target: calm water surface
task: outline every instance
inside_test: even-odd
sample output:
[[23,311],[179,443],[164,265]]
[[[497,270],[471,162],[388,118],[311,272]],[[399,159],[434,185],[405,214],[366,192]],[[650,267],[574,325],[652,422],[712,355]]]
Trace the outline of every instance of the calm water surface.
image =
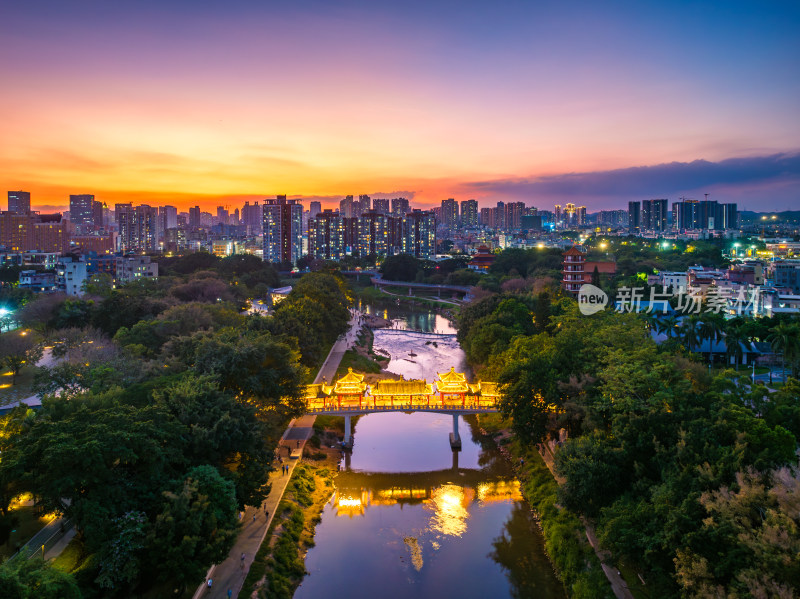
[[[325,596],[399,598],[561,598],[565,595],[543,551],[543,540],[519,491],[519,484],[505,460],[494,448],[484,448],[477,442],[477,418],[460,419],[462,451],[452,452],[447,438],[453,427],[452,415],[391,413],[362,415],[355,428],[353,449],[336,481],[336,486],[316,531],[315,544],[306,557],[307,576],[295,594],[296,599],[315,599]],[[455,339],[377,330],[373,347],[392,355],[388,370],[408,378],[434,378],[438,372],[464,367],[464,356]],[[384,316],[409,329],[454,332],[448,322],[437,314],[397,314]]]

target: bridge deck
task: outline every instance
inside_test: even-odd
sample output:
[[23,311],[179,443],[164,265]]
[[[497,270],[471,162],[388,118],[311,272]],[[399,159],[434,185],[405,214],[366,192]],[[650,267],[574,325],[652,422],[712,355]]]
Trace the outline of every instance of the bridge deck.
[[495,413],[499,411],[496,406],[485,407],[469,406],[465,407],[457,406],[429,406],[431,407],[417,405],[413,406],[406,405],[388,406],[378,406],[376,407],[366,405],[362,406],[343,406],[340,408],[333,406],[314,408],[306,407],[306,414],[325,415],[356,415],[372,413],[393,412],[422,412],[465,415],[470,414]]

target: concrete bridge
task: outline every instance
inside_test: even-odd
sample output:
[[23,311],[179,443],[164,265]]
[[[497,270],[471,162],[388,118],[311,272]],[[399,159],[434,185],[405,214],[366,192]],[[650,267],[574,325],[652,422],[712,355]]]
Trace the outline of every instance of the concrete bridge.
[[450,445],[455,450],[460,449],[459,416],[463,415],[497,412],[500,395],[494,382],[467,383],[464,373],[456,373],[453,367],[449,372],[439,374],[439,380],[429,384],[423,380],[380,380],[373,387],[363,382],[364,375],[353,372],[352,367],[347,374],[337,380],[335,384],[329,385],[324,382],[307,386],[305,395],[306,413],[313,415],[335,415],[344,417],[345,429],[343,448],[352,449],[351,417],[372,413],[401,412],[429,412],[453,415],[453,431],[450,435]]
[[471,288],[466,286],[462,286],[441,284],[431,284],[411,282],[386,280],[380,277],[371,277],[372,286],[379,287],[390,286],[392,287],[407,288],[409,297],[413,295],[413,289],[418,289],[436,291],[439,298],[442,291],[449,292],[456,294],[460,293],[465,295],[469,295]]

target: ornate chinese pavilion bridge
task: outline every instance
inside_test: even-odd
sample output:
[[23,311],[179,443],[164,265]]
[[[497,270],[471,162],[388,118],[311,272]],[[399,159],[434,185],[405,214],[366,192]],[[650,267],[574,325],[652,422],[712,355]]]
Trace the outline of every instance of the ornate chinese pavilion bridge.
[[475,384],[468,383],[464,374],[455,372],[453,367],[446,373],[438,373],[438,380],[428,384],[425,380],[380,380],[373,387],[364,382],[364,375],[356,373],[350,368],[347,373],[330,386],[326,383],[307,385],[305,397],[307,414],[342,415],[345,419],[344,447],[352,447],[350,416],[376,412],[405,411],[423,411],[453,414],[453,433],[449,436],[453,449],[460,448],[461,442],[458,430],[458,415],[472,414],[498,411],[497,404],[500,397],[496,383],[479,381]]

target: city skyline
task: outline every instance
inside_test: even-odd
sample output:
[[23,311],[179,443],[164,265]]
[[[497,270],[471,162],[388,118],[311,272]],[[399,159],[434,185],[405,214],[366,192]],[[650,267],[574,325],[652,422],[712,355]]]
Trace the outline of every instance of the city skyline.
[[237,205],[281,194],[331,207],[347,194],[407,198],[420,207],[438,206],[444,198],[477,199],[481,206],[517,200],[545,209],[572,201],[595,211],[625,207],[630,200],[704,196],[739,204],[740,209],[792,209],[800,205],[800,121],[796,104],[800,81],[794,62],[800,43],[794,34],[800,21],[797,5],[780,3],[764,8],[745,3],[644,6],[640,4],[488,7],[480,4],[414,3],[383,7],[372,4],[301,2],[279,7],[239,1],[218,8],[208,3],[105,5],[94,3],[31,2],[9,8],[1,25],[0,51],[8,57],[0,71],[12,92],[0,99],[0,108],[10,116],[0,153],[0,186],[30,191],[34,209],[66,209],[69,194],[89,193],[109,204],[128,202],[179,207]]

